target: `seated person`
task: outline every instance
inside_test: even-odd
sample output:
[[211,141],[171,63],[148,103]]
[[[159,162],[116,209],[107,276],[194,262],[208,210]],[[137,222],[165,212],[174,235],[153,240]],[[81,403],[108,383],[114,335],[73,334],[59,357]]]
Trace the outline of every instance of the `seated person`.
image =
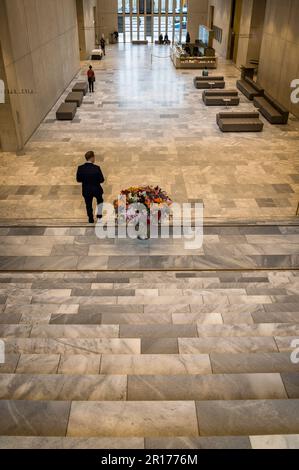
[[208,77],[209,76],[209,72],[206,66],[202,73],[203,78],[204,77]]
[[185,51],[188,56],[191,56],[191,50],[189,46],[187,45],[186,44]]

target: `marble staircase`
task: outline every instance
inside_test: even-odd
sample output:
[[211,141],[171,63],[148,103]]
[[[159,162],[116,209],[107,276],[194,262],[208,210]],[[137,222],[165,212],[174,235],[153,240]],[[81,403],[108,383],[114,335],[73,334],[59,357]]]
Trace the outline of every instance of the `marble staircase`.
[[135,272],[131,271],[103,272],[0,272],[0,337],[5,343],[5,363],[0,366],[0,448],[265,448],[270,447],[299,448],[299,365],[291,361],[292,341],[299,338],[299,271]]

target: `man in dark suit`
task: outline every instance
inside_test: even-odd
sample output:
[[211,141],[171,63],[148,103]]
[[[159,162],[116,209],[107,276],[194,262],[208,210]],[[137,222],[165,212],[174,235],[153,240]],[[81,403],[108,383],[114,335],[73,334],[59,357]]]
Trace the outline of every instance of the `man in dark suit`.
[[[98,205],[103,203],[103,190],[101,185],[105,180],[101,170],[99,166],[95,165],[95,155],[93,151],[90,151],[85,154],[86,163],[78,167],[77,174],[77,182],[82,184],[82,194],[85,200],[87,213],[89,219],[89,223],[94,223],[93,206],[92,207],[93,198],[96,198]],[[101,220],[102,215],[98,213],[97,218]]]

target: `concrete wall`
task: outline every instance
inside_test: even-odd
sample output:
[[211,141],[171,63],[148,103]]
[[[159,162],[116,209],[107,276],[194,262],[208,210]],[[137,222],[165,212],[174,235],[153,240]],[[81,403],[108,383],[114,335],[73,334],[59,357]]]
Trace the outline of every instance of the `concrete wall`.
[[262,40],[265,15],[266,0],[243,0],[242,5],[240,27],[238,42],[238,51],[236,61],[237,66],[248,63],[250,59],[259,59]]
[[252,13],[253,7],[253,0],[243,0],[242,3],[240,22],[239,29],[238,42],[237,46],[238,46],[237,54],[235,62],[236,62],[237,66],[240,66],[247,63],[248,47],[249,47],[251,28]]
[[222,43],[220,44],[218,41],[214,40],[214,47],[217,53],[221,56],[225,58],[227,57],[228,47],[230,36],[230,25],[232,5],[232,0],[209,0],[209,6],[215,6],[214,21],[214,25],[222,29],[223,31]]
[[299,117],[299,104],[292,104],[290,99],[291,91],[290,85],[292,80],[299,79],[299,0],[267,0],[266,14],[263,35],[258,79],[263,87],[274,97],[284,105],[297,116]]
[[208,21],[208,0],[189,0],[188,15],[188,21],[187,30],[189,31],[191,38],[191,42],[194,42],[198,37],[199,29],[199,25],[207,25]]
[[[3,56],[3,61],[8,87],[15,90],[19,93],[11,96],[11,107],[14,122],[20,133],[21,146],[26,142],[52,107],[79,69],[79,51],[76,6],[76,0],[0,0],[0,38]],[[26,94],[21,90],[32,90],[34,94]]]
[[[10,95],[8,92],[8,86],[4,66],[3,56],[0,42],[0,78],[4,83],[4,101],[2,94],[0,101],[0,150],[15,151],[18,147],[18,137],[12,111]],[[3,84],[1,81],[1,92],[3,91],[2,88]]]
[[267,0],[253,0],[253,6],[252,15],[251,28],[250,35],[251,35],[248,47],[247,61],[251,59],[259,59],[260,55],[264,27],[265,15]]
[[98,22],[97,27],[98,31],[98,35],[99,39],[104,33],[105,39],[109,39],[111,33],[118,31],[118,0],[97,0],[98,14]]
[[76,0],[77,9],[78,29],[79,40],[80,54],[80,59],[85,60],[89,58],[93,49],[95,48],[95,37],[96,27],[94,13],[94,9],[97,5],[97,0]]

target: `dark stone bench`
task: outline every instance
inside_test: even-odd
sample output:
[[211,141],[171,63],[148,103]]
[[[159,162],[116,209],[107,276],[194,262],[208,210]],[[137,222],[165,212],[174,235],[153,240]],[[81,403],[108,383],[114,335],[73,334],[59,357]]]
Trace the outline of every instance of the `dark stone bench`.
[[259,113],[241,113],[223,112],[218,114],[217,115],[217,123],[219,127],[222,132],[262,132],[264,124],[259,118]]
[[254,104],[256,108],[258,108],[262,115],[272,124],[287,124],[289,116],[289,111],[265,92],[263,96],[254,98]]
[[148,45],[148,40],[132,40],[132,44],[135,45]]
[[56,119],[59,120],[73,120],[77,110],[77,106],[76,103],[62,103],[58,109],[56,113]]
[[72,92],[68,94],[65,100],[66,103],[76,103],[78,107],[80,107],[83,101],[83,96],[84,96],[83,92]]
[[155,40],[155,45],[167,45],[171,45],[171,41],[169,39],[167,43],[168,44],[165,44],[164,39],[162,43],[161,44],[159,40]]
[[237,90],[205,90],[202,95],[203,101],[206,105],[207,106],[238,106],[240,102],[240,99]]
[[75,92],[83,92],[84,96],[87,94],[88,90],[88,83],[86,82],[78,82],[73,86],[72,91]]
[[223,89],[225,88],[225,84],[224,77],[216,76],[217,77],[210,76],[208,77],[195,77],[194,80],[194,84],[195,88],[200,89]]
[[248,77],[245,77],[245,79],[239,80],[237,82],[237,87],[248,99],[252,101],[255,97],[264,95],[264,91],[262,87],[257,83]]

